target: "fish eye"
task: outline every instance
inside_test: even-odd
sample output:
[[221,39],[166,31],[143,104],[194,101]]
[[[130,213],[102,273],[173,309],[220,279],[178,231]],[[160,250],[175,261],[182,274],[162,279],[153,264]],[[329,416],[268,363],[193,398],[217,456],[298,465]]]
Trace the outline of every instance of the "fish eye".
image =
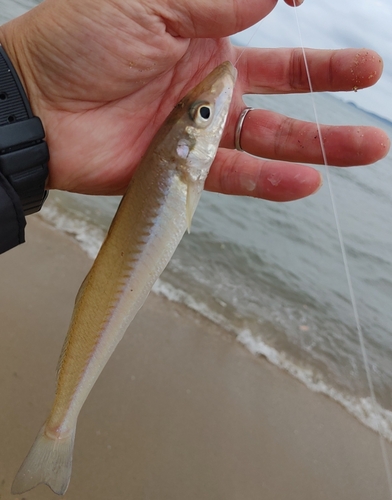
[[202,106],[200,106],[198,112],[202,119],[207,120],[209,119],[211,115],[211,111],[209,107],[204,105]]
[[198,102],[191,108],[190,113],[190,118],[194,121],[196,125],[203,128],[209,124],[213,115],[213,105],[207,102]]

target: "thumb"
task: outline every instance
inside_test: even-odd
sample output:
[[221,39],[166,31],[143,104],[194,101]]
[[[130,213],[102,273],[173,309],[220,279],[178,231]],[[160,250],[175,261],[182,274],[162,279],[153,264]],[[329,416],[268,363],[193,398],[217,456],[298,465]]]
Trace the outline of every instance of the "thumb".
[[228,36],[243,30],[251,26],[269,14],[275,6],[278,0],[184,0],[180,2],[167,0],[164,4],[157,6],[155,3],[155,9],[163,10],[158,14],[164,19],[169,32],[174,35],[180,36],[184,38],[218,38]]

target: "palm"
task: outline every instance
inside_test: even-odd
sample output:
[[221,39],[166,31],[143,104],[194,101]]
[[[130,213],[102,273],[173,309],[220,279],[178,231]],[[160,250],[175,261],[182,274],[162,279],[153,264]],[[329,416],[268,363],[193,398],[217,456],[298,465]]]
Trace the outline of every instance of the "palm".
[[[56,168],[51,174],[50,183],[53,188],[59,186],[66,190],[97,194],[116,194],[123,193],[136,167],[153,136],[169,112],[182,96],[201,79],[199,71],[203,67],[212,68],[230,55],[230,43],[212,40],[204,41],[196,40],[189,43],[187,48],[188,62],[183,59],[174,64],[170,62],[167,68],[160,68],[152,71],[141,81],[139,73],[133,81],[127,81],[125,86],[131,87],[133,92],[128,95],[120,88],[113,90],[118,82],[96,71],[94,78],[98,81],[104,81],[106,85],[91,87],[73,85],[73,94],[59,105],[54,98],[51,108],[39,112],[45,121],[51,148],[51,161],[56,164]],[[206,44],[215,44],[218,50],[214,50],[215,57],[208,58],[204,57]],[[183,55],[180,46],[177,58],[181,59]],[[152,58],[150,64],[154,67],[156,63]],[[114,67],[112,75],[116,74]]]
[[[44,122],[51,154],[49,187],[94,194],[118,194],[124,191],[136,166],[158,128],[177,101],[211,69],[224,60],[236,60],[238,52],[225,37],[252,24],[266,15],[274,6],[277,0],[234,0],[228,4],[226,0],[216,0],[200,7],[199,0],[183,0],[181,11],[168,10],[164,0],[149,5],[147,0],[92,0],[59,2],[47,0],[31,13],[29,37],[35,29],[48,39],[30,45],[34,78],[27,79],[29,96],[33,97],[34,111]],[[315,129],[296,121],[283,147],[261,133],[257,121],[268,115],[260,111],[254,113],[255,121],[244,127],[243,142],[245,149],[255,155],[282,161],[266,162],[232,150],[234,125],[243,106],[242,94],[246,92],[274,92],[307,91],[308,81],[300,81],[294,90],[290,83],[294,78],[288,71],[293,59],[292,51],[257,51],[247,50],[240,60],[238,81],[226,132],[221,149],[207,181],[207,188],[227,193],[246,194],[280,200],[297,198],[312,193],[319,183],[319,174],[308,167],[293,164],[287,169],[287,161],[322,162],[318,145],[312,144],[306,151],[295,149],[298,133],[305,131],[313,138]],[[340,56],[328,51],[312,54],[310,64],[315,66],[313,83],[316,90],[347,90],[353,87],[351,60],[355,54],[343,51]],[[336,165],[350,165],[358,159],[358,136],[352,128],[336,132],[330,144],[330,157]],[[380,137],[369,142],[370,130],[364,130],[362,146],[366,151],[362,163],[374,161],[386,153],[380,149]],[[380,75],[382,66],[369,57],[363,65],[355,67],[356,74]],[[264,178],[280,169],[286,182],[268,192],[264,187]],[[285,118],[275,116],[270,132],[280,138],[285,125]],[[255,192],[244,192],[241,174],[256,180]],[[336,67],[332,86],[329,71],[335,70],[331,62],[333,54]],[[237,13],[241,5],[242,15],[239,21]],[[278,71],[270,71],[272,62]],[[214,20],[218,14],[221,18],[218,24]],[[344,156],[341,147],[344,141]]]

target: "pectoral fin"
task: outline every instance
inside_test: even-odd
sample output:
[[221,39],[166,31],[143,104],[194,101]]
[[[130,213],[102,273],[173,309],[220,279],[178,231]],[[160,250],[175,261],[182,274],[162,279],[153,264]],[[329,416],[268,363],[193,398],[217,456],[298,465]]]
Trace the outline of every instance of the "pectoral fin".
[[186,210],[186,214],[187,230],[189,234],[190,232],[192,219],[199,201],[203,188],[203,184],[189,179],[187,182],[187,187]]

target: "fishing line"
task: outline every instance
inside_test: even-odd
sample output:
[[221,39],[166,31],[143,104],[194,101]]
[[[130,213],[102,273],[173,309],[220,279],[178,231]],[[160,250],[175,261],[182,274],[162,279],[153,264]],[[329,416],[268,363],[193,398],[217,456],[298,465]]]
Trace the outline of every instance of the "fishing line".
[[234,67],[237,67],[237,65],[240,59],[244,53],[245,51],[250,45],[253,39],[258,32],[260,28],[260,24],[258,24],[258,25],[251,36],[250,37],[246,45],[245,45],[240,53],[234,63]]
[[[353,287],[350,269],[348,263],[346,247],[344,240],[332,185],[329,167],[323,139],[315,101],[313,88],[306,54],[303,41],[302,32],[297,11],[297,0],[293,0],[295,16],[299,35],[304,64],[309,85],[310,95],[318,133],[323,161],[325,168],[334,219],[341,251],[350,298],[353,310],[354,319],[358,337],[371,399],[374,411],[381,416],[381,412],[377,403],[372,377],[370,369],[370,365],[358,311],[357,302]],[[390,497],[392,499],[392,478],[390,465],[384,436],[382,435],[380,419],[378,419],[378,432],[382,456],[386,474]]]

